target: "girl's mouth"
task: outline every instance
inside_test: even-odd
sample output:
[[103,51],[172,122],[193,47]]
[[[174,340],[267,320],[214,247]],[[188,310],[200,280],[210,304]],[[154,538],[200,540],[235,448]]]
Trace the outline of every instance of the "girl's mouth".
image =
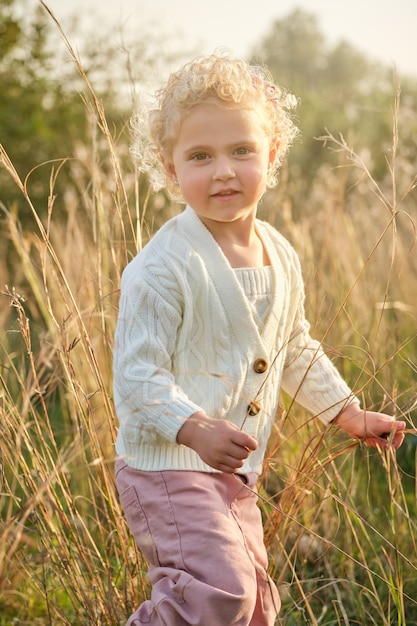
[[225,190],[217,192],[218,193],[212,194],[216,197],[226,197],[234,195],[237,193],[236,190],[230,189],[229,190]]

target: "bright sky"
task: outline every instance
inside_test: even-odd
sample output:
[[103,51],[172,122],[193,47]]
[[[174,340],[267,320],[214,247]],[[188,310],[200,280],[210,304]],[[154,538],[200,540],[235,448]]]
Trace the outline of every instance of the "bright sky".
[[[160,35],[178,35],[178,51],[197,46],[198,53],[207,53],[220,46],[231,48],[236,54],[244,56],[267,34],[271,25],[275,20],[285,17],[297,7],[316,15],[319,21],[319,27],[331,45],[343,38],[370,57],[392,67],[396,66],[399,72],[417,75],[417,0],[350,0],[346,2],[337,0],[225,0],[45,0],[60,21],[70,39],[76,39],[77,33],[70,30],[69,15],[77,13],[82,21],[98,24],[104,19],[118,28],[125,26],[130,30],[135,29],[139,35],[144,32],[143,26],[153,24]],[[161,36],[161,48],[165,45]]]

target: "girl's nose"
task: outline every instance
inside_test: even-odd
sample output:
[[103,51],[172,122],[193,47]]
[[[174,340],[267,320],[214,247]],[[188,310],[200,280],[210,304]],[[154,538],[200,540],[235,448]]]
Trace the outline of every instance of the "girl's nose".
[[235,172],[233,167],[228,158],[220,158],[216,160],[213,178],[215,180],[227,180],[235,177]]

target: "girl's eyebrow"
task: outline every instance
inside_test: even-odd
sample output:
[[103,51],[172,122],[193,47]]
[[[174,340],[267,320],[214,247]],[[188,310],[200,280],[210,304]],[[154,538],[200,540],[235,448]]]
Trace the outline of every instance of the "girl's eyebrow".
[[196,145],[194,146],[190,146],[189,148],[185,148],[182,153],[184,158],[188,159],[192,157],[196,154],[203,153],[211,153],[211,150],[209,146]]
[[212,148],[208,145],[198,144],[196,144],[185,148],[184,151],[186,154],[201,151],[208,151]]

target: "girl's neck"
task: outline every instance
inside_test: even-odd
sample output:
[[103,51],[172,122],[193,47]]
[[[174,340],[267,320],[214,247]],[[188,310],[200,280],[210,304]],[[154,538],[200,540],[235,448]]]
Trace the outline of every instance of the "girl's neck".
[[262,267],[270,264],[270,262],[261,240],[256,236],[255,241],[249,245],[241,245],[236,243],[228,242],[223,243],[219,242],[220,247],[228,260],[232,268],[254,267]]
[[269,258],[262,242],[256,231],[254,224],[250,227],[236,228],[236,223],[229,229],[226,224],[222,223],[220,228],[216,228],[214,224],[206,224],[218,244],[229,262],[232,268],[253,267],[262,267],[270,264]]

